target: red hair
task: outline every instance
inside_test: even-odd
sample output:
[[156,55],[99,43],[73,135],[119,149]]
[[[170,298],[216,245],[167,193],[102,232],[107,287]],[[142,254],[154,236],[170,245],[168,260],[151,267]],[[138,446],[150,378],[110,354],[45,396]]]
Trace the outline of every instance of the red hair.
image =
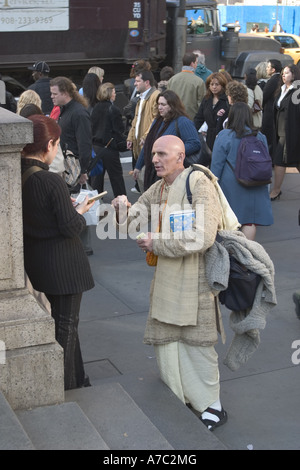
[[52,140],[54,144],[59,138],[61,134],[61,129],[59,125],[52,119],[43,115],[33,115],[27,118],[33,122],[33,134],[34,142],[28,144],[23,148],[22,153],[22,157],[27,157],[31,155],[46,154],[49,141]]
[[213,73],[207,77],[206,82],[206,89],[207,89],[205,97],[206,97],[207,100],[211,95],[212,97],[212,93],[210,90],[210,85],[213,79],[216,79],[219,83],[221,85],[222,89],[220,93],[225,93],[226,86],[228,82],[228,81],[225,76],[222,72],[215,72]]

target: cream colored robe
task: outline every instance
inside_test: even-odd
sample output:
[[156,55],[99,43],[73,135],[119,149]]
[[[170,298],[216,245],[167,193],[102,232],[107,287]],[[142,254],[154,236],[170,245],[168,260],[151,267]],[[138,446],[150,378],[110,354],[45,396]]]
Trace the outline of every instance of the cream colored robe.
[[[164,240],[164,232],[157,235],[153,242],[153,251],[159,258],[157,267],[148,269],[155,269],[150,294],[150,308],[144,338],[145,344],[164,344],[176,341],[182,341],[190,345],[199,346],[211,346],[217,343],[219,331],[224,342],[225,336],[220,311],[215,298],[216,292],[212,291],[206,280],[204,255],[208,248],[214,243],[217,230],[222,229],[222,210],[218,193],[212,181],[200,171],[194,171],[191,176],[190,183],[193,196],[193,210],[197,207],[203,207],[203,216],[204,224],[201,223],[193,229],[202,235],[193,243],[187,243],[186,238],[177,239],[172,232],[168,238]],[[190,169],[186,169],[179,175],[171,186],[162,188],[163,181],[159,181],[150,187],[139,199],[129,211],[129,227],[138,210],[151,214],[151,205],[163,205],[168,196],[168,202],[177,200],[178,208],[190,208],[185,192],[185,182]],[[190,265],[193,273],[196,265],[197,269],[193,279],[186,279],[174,276],[174,271],[183,272],[188,275]],[[167,208],[163,213],[163,227],[168,225],[170,212]],[[158,213],[152,221],[152,231],[154,232],[158,222]],[[189,288],[190,301],[182,301],[182,297],[186,296],[186,288]],[[196,305],[196,316],[191,315],[191,310]],[[171,318],[172,307],[174,314],[174,325]],[[165,317],[165,309],[169,310],[169,315]],[[136,231],[145,230],[137,226]],[[163,265],[163,277],[160,271]],[[181,323],[187,317],[186,324]],[[156,319],[163,318],[163,322]],[[168,266],[170,271],[165,271]],[[195,255],[197,259],[195,265]]]

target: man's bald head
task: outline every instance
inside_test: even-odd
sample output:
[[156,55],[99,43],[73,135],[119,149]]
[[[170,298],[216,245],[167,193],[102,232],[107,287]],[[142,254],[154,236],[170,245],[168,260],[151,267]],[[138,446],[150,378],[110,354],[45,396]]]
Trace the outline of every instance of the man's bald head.
[[170,185],[174,180],[184,169],[185,148],[184,144],[182,140],[176,136],[170,135],[166,135],[160,137],[154,142],[152,152],[152,160],[156,170],[157,176],[164,178]]
[[185,147],[183,142],[179,137],[172,135],[165,135],[160,137],[155,141],[160,145],[167,146],[168,146],[176,151],[185,153]]

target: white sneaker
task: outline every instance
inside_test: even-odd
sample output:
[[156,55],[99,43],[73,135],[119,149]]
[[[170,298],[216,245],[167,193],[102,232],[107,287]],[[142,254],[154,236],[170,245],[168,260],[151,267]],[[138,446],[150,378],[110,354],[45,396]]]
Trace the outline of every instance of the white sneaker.
[[135,193],[139,193],[139,192],[134,186],[132,189],[131,187],[131,192]]

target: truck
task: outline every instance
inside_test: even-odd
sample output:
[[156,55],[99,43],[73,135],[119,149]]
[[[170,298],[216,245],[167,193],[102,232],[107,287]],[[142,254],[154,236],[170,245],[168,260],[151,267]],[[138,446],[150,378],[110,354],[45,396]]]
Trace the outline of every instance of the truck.
[[235,78],[242,80],[247,67],[255,66],[258,62],[272,58],[280,58],[283,64],[292,60],[281,53],[281,45],[273,39],[258,37],[247,37],[238,33],[234,25],[228,24],[225,31],[221,31],[217,4],[215,0],[64,0],[0,0],[0,72],[27,87],[31,82],[31,75],[26,67],[40,60],[47,62],[51,69],[51,76],[65,75],[73,79],[75,83],[80,82],[90,67],[96,65],[105,69],[105,78],[116,83],[121,83],[128,77],[131,65],[138,59],[148,59],[155,74],[165,65],[171,65],[177,73],[181,68],[183,53],[197,49],[205,53],[207,67],[214,71],[224,68]]
[[[181,36],[184,47],[180,52],[182,55],[185,51],[201,50],[204,54],[206,58],[206,66],[213,71],[224,69],[228,71],[232,77],[238,80],[243,80],[247,68],[256,66],[259,62],[266,61],[270,59],[279,59],[283,66],[293,62],[290,56],[283,54],[282,46],[276,41],[262,41],[259,39],[271,39],[264,37],[259,37],[254,34],[252,35],[239,33],[239,27],[234,23],[228,23],[221,26],[226,30],[221,30],[219,11],[215,0],[196,0],[176,1],[172,0],[167,2],[168,6],[167,38],[171,37],[176,38],[176,29],[178,34],[178,29],[181,27],[175,24],[180,19],[180,15],[184,17],[182,23],[184,29]],[[167,43],[167,54],[169,61],[176,62],[176,51],[179,45],[174,40]]]

